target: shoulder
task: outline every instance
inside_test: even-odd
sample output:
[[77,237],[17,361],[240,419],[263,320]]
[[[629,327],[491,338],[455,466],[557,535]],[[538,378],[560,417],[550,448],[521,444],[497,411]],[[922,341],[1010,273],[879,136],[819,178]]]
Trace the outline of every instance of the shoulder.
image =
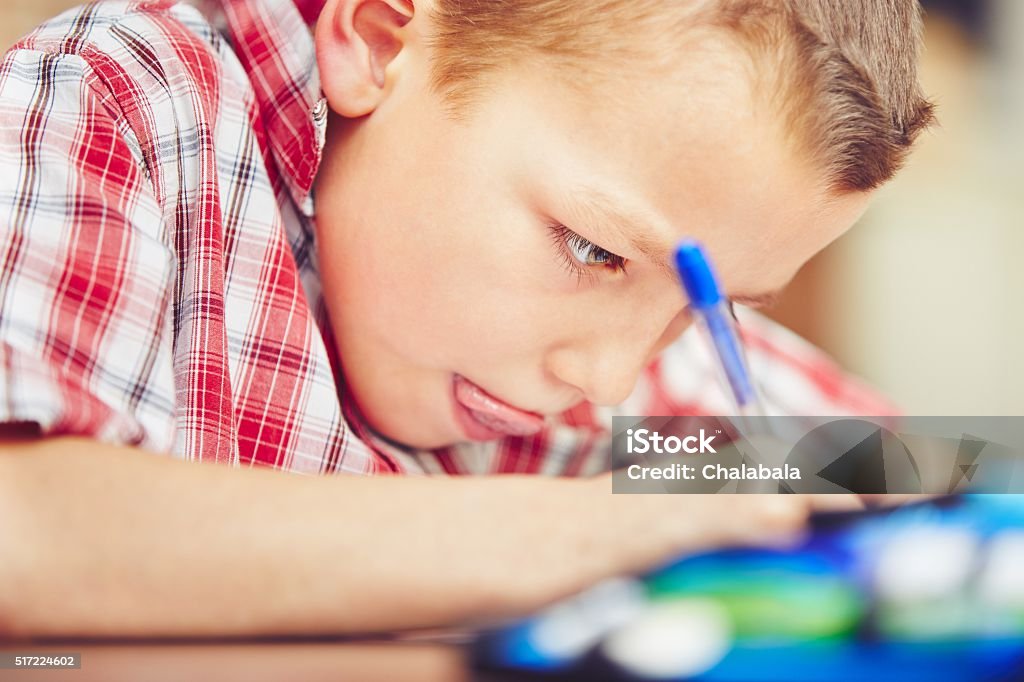
[[244,109],[253,99],[252,84],[226,39],[200,10],[188,3],[165,0],[100,0],[76,7],[46,22],[13,46],[0,63],[0,108],[12,109],[14,115],[33,111],[41,126],[52,127],[60,123],[39,104],[41,92],[50,100],[73,100],[68,104],[78,118],[89,115],[85,109],[98,109],[110,121],[131,150],[135,161],[149,181],[161,207],[166,201],[200,186],[201,156],[224,143],[217,136],[225,121],[245,121]]
[[[168,0],[97,0],[72,9],[44,23],[15,44],[5,57],[4,62],[17,62],[26,52],[77,64],[93,88],[110,95],[127,117],[136,114],[139,123],[144,123],[146,109],[159,116],[161,106],[183,97],[209,115],[215,110],[225,75],[224,63],[234,56],[217,31],[197,8],[187,3]],[[0,71],[0,77],[9,76],[10,66]],[[237,70],[229,68],[225,71],[232,75]]]
[[[12,46],[11,51],[28,49],[51,53],[79,55],[86,59],[98,53],[116,55],[120,53],[137,54],[142,46],[132,41],[143,40],[154,51],[165,57],[174,56],[173,49],[201,45],[219,48],[220,36],[197,7],[179,0],[95,0],[75,7],[43,23]],[[195,56],[182,51],[178,56],[185,59]]]

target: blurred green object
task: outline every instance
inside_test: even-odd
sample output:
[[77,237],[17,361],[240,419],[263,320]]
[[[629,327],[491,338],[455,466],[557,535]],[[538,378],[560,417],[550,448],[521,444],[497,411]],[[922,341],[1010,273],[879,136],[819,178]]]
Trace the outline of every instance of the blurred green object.
[[782,566],[776,567],[738,562],[724,562],[693,568],[682,567],[649,577],[646,582],[650,598],[657,601],[697,597],[708,598],[720,604],[729,615],[737,638],[758,640],[763,642],[821,640],[844,638],[854,634],[867,609],[861,594],[840,576],[795,570]]
[[963,592],[939,598],[912,602],[882,603],[877,607],[876,620],[878,632],[887,638],[904,641],[961,641],[974,639],[981,634],[983,618],[979,603]]

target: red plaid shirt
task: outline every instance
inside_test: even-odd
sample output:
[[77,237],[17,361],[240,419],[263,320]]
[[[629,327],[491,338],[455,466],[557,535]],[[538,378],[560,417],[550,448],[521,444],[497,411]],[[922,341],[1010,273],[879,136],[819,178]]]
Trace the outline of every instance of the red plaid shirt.
[[[585,474],[608,467],[611,415],[721,414],[729,407],[701,341],[688,331],[644,372],[631,399],[615,409],[583,404],[554,419],[537,435],[426,451],[405,451],[370,434],[345,396],[327,325],[317,269],[310,190],[320,159],[326,118],[309,24],[323,0],[222,0],[221,33],[196,8],[163,0],[110,0],[70,11],[41,26],[7,53],[0,65],[0,421],[36,422],[45,434],[75,434],[142,447],[183,458],[318,474],[396,472]],[[843,375],[829,360],[790,333],[751,313],[745,326],[753,370],[761,379],[771,412],[784,414],[889,413],[891,406]]]

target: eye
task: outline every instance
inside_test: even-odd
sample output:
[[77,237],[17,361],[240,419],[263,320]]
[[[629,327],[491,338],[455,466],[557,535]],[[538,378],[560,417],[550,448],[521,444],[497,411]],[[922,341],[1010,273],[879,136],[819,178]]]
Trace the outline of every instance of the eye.
[[578,275],[589,274],[589,269],[602,266],[610,268],[614,271],[625,271],[625,259],[593,243],[561,224],[550,225],[556,248],[571,271]]
[[617,256],[579,236],[576,235],[567,239],[566,243],[570,250],[572,256],[583,265],[603,265],[612,262]]

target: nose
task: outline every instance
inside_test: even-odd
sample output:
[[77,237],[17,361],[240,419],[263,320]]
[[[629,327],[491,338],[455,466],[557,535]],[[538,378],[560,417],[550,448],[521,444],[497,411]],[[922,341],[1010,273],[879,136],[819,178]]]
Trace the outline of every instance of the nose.
[[691,319],[688,309],[680,309],[676,306],[673,315],[637,315],[624,324],[595,329],[584,336],[579,334],[571,342],[560,345],[548,353],[547,370],[557,379],[578,389],[589,402],[598,405],[616,406],[625,401],[633,391],[641,372],[656,356],[688,327]]

